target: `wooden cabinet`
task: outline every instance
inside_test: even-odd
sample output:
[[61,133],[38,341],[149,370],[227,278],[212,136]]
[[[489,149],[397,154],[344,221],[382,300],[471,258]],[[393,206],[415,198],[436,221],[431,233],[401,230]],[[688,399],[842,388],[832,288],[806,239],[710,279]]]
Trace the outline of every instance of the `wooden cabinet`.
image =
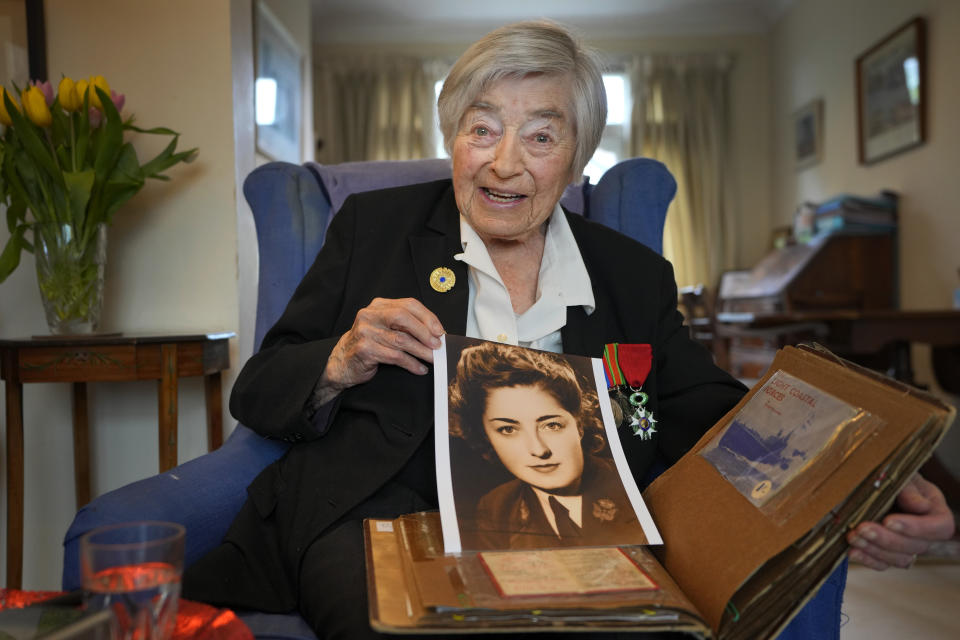
[[165,471],[177,465],[178,378],[203,375],[205,384],[208,442],[210,450],[218,448],[222,441],[222,407],[221,372],[229,367],[229,340],[234,334],[217,334],[148,336],[101,336],[47,337],[17,340],[0,340],[0,375],[5,383],[6,416],[7,511],[7,588],[20,588],[22,565],[24,488],[24,466],[22,394],[23,384],[41,382],[64,382],[72,384],[73,398],[74,467],[78,508],[90,500],[89,438],[86,386],[88,382],[146,380],[158,380],[158,413],[159,471]]

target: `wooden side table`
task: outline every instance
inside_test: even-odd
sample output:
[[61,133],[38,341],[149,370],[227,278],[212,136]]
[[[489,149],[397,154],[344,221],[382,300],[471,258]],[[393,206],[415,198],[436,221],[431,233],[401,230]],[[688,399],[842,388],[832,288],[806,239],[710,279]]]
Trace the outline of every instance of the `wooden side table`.
[[7,465],[7,554],[6,587],[20,588],[22,580],[24,489],[24,458],[22,388],[25,382],[72,382],[74,461],[77,508],[90,501],[89,436],[86,387],[88,382],[158,379],[159,457],[159,472],[165,471],[177,465],[177,399],[178,379],[182,377],[204,376],[208,447],[211,451],[222,444],[222,409],[221,372],[229,367],[229,340],[234,333],[150,336],[126,335],[51,337],[0,341],[0,379],[5,380]]

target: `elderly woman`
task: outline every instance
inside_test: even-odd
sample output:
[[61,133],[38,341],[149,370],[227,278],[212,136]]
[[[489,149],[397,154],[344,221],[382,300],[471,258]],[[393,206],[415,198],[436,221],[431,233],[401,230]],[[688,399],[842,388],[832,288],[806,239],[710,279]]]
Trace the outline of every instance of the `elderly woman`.
[[464,440],[477,455],[490,462],[497,460],[514,477],[481,496],[478,505],[457,505],[465,549],[483,550],[626,544],[643,544],[647,541],[618,475],[607,446],[597,396],[564,357],[551,353],[488,342],[462,350],[449,393],[450,434]]
[[[745,392],[741,385],[713,365],[709,353],[691,340],[676,309],[677,293],[670,264],[637,242],[563,211],[557,203],[566,185],[577,178],[598,143],[605,121],[605,96],[597,58],[553,23],[520,23],[496,30],[470,47],[450,71],[438,103],[443,133],[453,160],[453,179],[349,197],[331,223],[323,248],[281,317],[239,375],[230,402],[232,415],[262,435],[298,442],[281,460],[265,469],[248,488],[248,498],[221,545],[192,566],[183,579],[186,598],[276,612],[299,610],[320,638],[360,638],[377,635],[369,630],[361,526],[363,517],[389,517],[437,506],[433,443],[431,352],[444,332],[596,357],[606,342],[650,343],[654,365],[643,387],[659,426],[651,440],[622,434],[622,444],[635,477],[642,480],[655,456],[675,461]],[[917,537],[942,524],[943,496],[920,485],[903,505],[908,510],[937,512],[932,516],[888,515],[887,526],[869,525],[853,536],[860,553],[877,563],[904,565],[927,544]]]

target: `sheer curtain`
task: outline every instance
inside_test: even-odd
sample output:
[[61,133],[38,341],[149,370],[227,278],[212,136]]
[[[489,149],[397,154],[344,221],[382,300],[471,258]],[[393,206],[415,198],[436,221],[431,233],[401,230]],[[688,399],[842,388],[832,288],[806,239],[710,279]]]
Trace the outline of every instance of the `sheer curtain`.
[[664,163],[676,178],[678,190],[667,216],[664,237],[664,255],[674,264],[678,286],[704,284],[712,288],[723,270],[732,268],[737,248],[737,233],[731,203],[727,172],[729,128],[728,120],[728,74],[732,59],[727,55],[689,55],[685,56],[650,56],[633,59],[630,68],[634,96],[632,112],[631,155],[654,158]]
[[435,153],[433,114],[434,85],[437,65],[414,58],[372,55],[364,57],[333,57],[322,60],[315,67],[317,126],[317,135],[321,142],[317,151],[317,162],[330,164],[348,161],[375,160],[400,160],[433,157]]

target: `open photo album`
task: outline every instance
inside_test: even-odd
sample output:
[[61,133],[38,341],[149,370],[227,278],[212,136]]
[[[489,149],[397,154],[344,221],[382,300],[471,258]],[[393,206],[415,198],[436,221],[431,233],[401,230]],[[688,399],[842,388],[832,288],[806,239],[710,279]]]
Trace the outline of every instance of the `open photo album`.
[[846,556],[846,532],[860,522],[881,516],[910,477],[930,455],[953,420],[955,410],[933,396],[846,361],[815,345],[780,349],[769,371],[689,452],[640,494],[622,451],[601,361],[447,335],[434,356],[437,473],[440,511],[365,522],[371,625],[379,631],[397,633],[474,633],[494,630],[593,629],[685,632],[702,637],[735,638],[770,637],[783,628]]

